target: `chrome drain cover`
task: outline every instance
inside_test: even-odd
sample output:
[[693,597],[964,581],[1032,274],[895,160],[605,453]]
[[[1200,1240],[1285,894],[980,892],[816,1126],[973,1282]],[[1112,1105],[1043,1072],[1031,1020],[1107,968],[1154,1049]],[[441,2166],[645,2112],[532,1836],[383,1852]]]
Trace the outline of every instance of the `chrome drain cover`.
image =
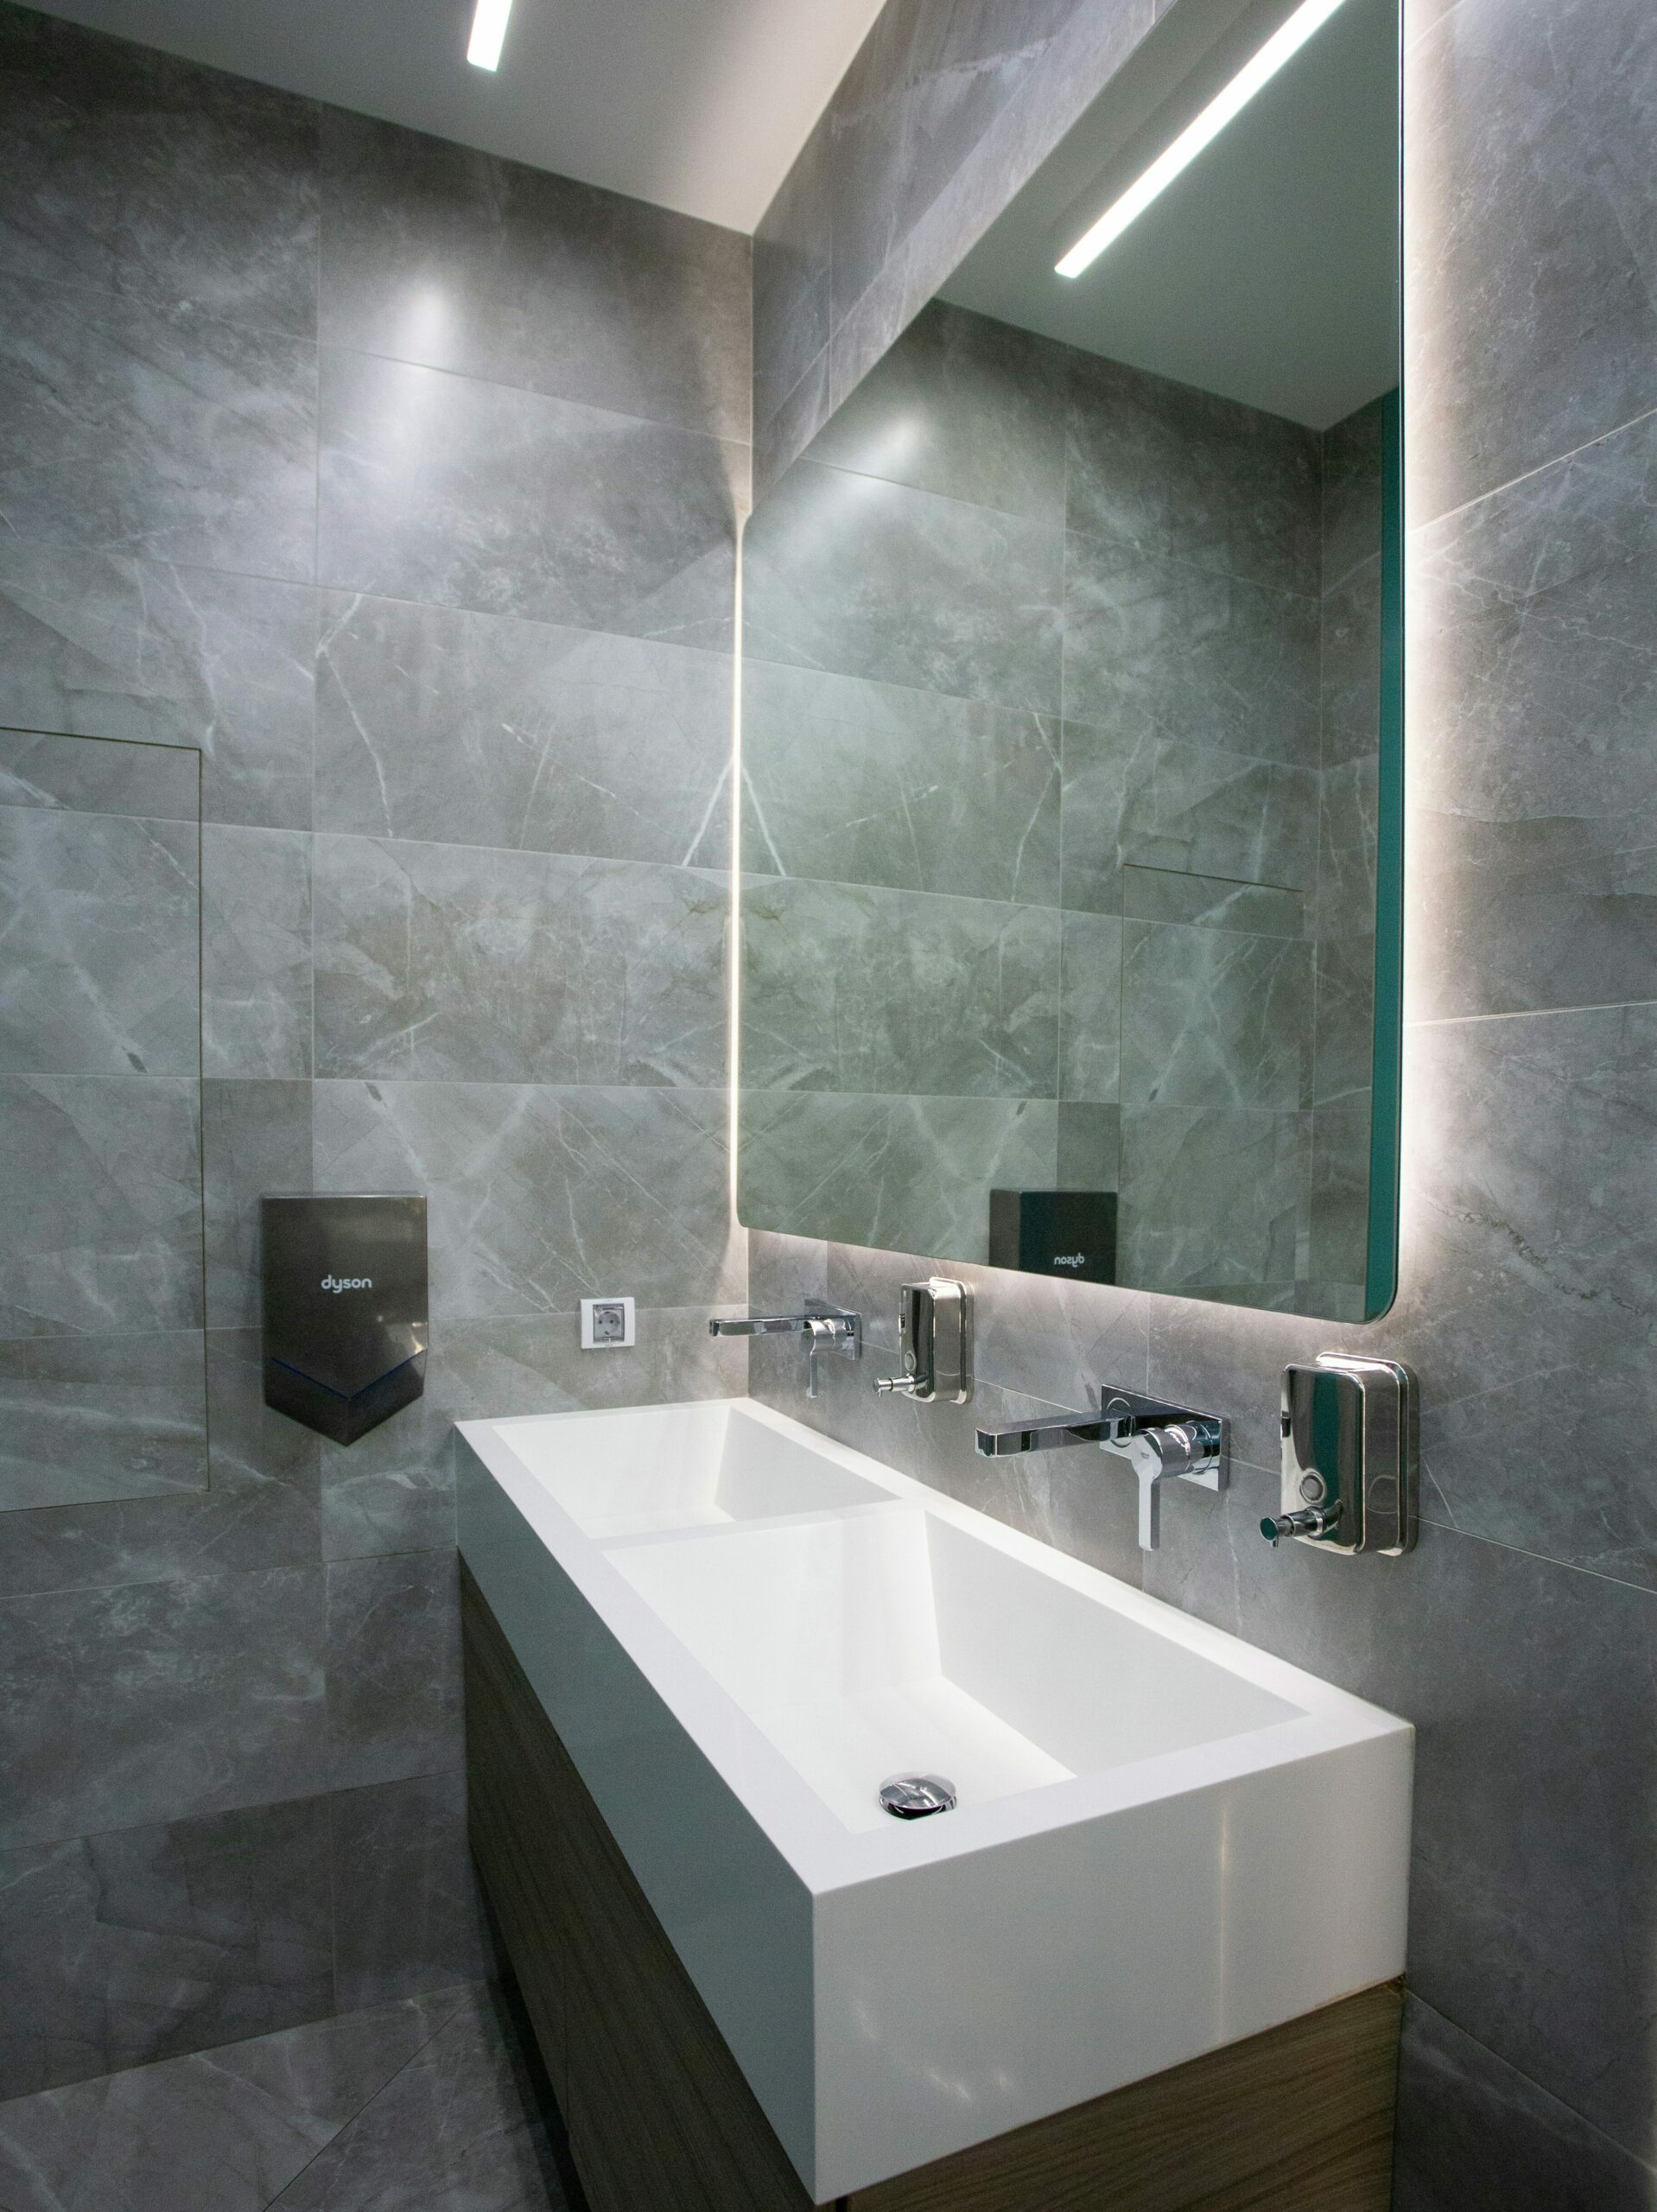
[[884,1810],[895,1818],[905,1820],[916,1819],[953,1809],[958,1802],[955,1785],[946,1778],[936,1775],[905,1775],[891,1777],[879,1787],[879,1800]]

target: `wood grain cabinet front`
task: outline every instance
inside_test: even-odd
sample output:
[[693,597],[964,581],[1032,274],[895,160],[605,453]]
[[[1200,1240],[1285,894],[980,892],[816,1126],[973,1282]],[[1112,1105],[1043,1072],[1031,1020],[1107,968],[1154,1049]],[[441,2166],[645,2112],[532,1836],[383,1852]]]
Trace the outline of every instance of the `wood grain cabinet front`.
[[[461,1569],[471,1843],[568,2129],[571,2151],[593,2212],[808,2212],[812,2202],[621,1854],[484,1598]],[[841,2200],[839,2212],[1387,2212],[1401,1986],[1389,1983]]]

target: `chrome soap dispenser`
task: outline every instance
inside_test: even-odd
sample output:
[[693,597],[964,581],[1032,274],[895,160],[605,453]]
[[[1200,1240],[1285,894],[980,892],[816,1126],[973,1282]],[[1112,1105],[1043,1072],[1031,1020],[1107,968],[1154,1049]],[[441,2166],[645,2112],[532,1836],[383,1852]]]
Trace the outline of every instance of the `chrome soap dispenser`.
[[873,1386],[878,1394],[906,1395],[920,1402],[967,1403],[972,1394],[972,1294],[967,1284],[936,1276],[902,1286],[899,1296],[899,1345],[903,1370],[900,1376],[879,1378]]
[[1280,1406],[1282,1461],[1279,1515],[1261,1520],[1261,1533],[1275,1548],[1286,1537],[1339,1554],[1399,1555],[1413,1548],[1417,1532],[1418,1412],[1416,1382],[1412,1370],[1394,1361],[1324,1353],[1311,1365],[1292,1364],[1284,1370]]

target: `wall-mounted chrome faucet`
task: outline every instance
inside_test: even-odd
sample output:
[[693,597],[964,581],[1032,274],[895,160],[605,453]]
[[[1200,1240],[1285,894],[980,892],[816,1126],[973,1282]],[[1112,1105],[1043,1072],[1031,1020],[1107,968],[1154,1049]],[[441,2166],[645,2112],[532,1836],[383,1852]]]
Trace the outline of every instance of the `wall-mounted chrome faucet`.
[[1217,1492],[1227,1486],[1227,1433],[1225,1421],[1127,1390],[1101,1389],[1098,1414],[1069,1415],[977,1432],[976,1449],[982,1457],[1001,1457],[1090,1443],[1128,1465],[1139,1485],[1139,1543],[1147,1552],[1159,1548],[1161,1484],[1175,1478]]
[[936,1277],[902,1286],[899,1306],[899,1346],[903,1371],[900,1376],[879,1378],[873,1386],[878,1394],[906,1395],[922,1403],[945,1402],[964,1404],[972,1395],[972,1295],[968,1285],[950,1279]]
[[808,1357],[808,1396],[814,1401],[821,1395],[818,1364],[819,1353],[827,1352],[857,1361],[862,1351],[862,1321],[860,1314],[841,1309],[816,1298],[806,1298],[802,1313],[709,1319],[708,1328],[711,1337],[754,1337],[775,1334],[799,1334],[804,1338]]

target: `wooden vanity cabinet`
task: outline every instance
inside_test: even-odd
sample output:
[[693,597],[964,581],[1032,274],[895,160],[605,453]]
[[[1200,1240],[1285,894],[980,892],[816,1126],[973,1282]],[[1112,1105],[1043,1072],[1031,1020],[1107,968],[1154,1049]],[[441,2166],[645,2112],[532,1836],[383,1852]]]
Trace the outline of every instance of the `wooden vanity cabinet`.
[[[622,1856],[480,1592],[461,1567],[470,1839],[562,2113],[591,2212],[808,2212],[811,2201]],[[1387,2212],[1401,1987],[1390,1983],[839,2201],[841,2212]]]

